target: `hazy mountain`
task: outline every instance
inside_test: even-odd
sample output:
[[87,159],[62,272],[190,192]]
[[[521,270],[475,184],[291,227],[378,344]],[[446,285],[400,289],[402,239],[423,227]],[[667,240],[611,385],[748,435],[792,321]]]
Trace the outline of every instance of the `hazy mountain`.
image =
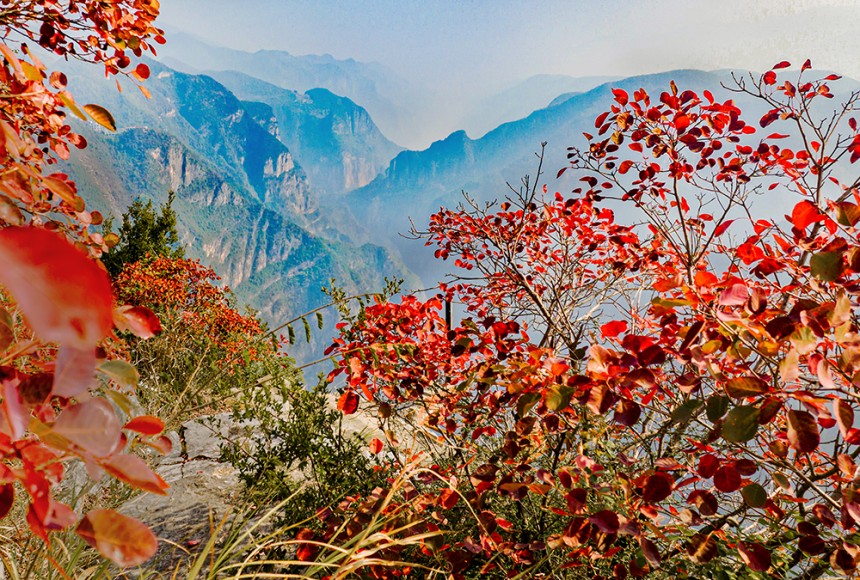
[[266,319],[277,323],[325,302],[319,289],[335,277],[349,290],[373,291],[382,287],[384,275],[404,276],[406,270],[391,253],[378,246],[353,243],[349,232],[359,229],[347,216],[319,210],[319,201],[304,172],[288,148],[273,135],[273,127],[258,122],[262,118],[275,119],[275,113],[267,104],[245,104],[211,77],[182,74],[152,62],[152,78],[146,83],[153,99],[146,99],[130,86],[120,95],[112,85],[76,70],[74,90],[79,102],[97,102],[111,109],[120,129],[113,135],[90,123],[77,128],[88,139],[89,147],[75,155],[67,169],[93,208],[119,215],[135,196],[162,202],[170,188],[177,192],[176,206],[181,238],[190,255],[213,267],[240,298],[260,310]]
[[287,90],[235,71],[209,73],[241,100],[264,103],[268,105],[258,110],[248,103],[245,108],[262,116],[259,121],[264,124],[270,120],[264,117],[272,111],[278,138],[301,160],[313,187],[318,191],[337,194],[365,185],[378,175],[401,149],[382,134],[367,111],[346,97],[340,97],[325,89],[312,89],[303,93]]
[[[391,241],[398,246],[410,268],[423,277],[428,284],[440,273],[439,268],[420,243],[405,239],[397,233],[408,231],[410,224],[407,217],[412,217],[419,228],[424,227],[430,214],[438,210],[440,206],[453,207],[461,202],[464,190],[478,200],[502,199],[509,192],[507,181],[517,186],[524,175],[535,175],[538,163],[535,154],[546,140],[547,146],[541,182],[564,193],[574,187],[570,181],[556,181],[558,169],[567,165],[567,147],[585,144],[582,131],[593,131],[593,119],[612,104],[611,86],[621,87],[631,92],[643,86],[654,96],[667,89],[671,79],[680,87],[698,90],[709,88],[715,95],[728,97],[720,83],[729,80],[728,74],[682,70],[625,79],[602,85],[590,91],[555,100],[553,105],[540,109],[521,119],[503,124],[478,139],[471,139],[461,130],[421,151],[403,151],[394,158],[385,172],[372,182],[347,196],[349,206],[363,224],[374,231],[391,233]],[[746,102],[741,106],[752,120],[763,112],[759,104]]]
[[159,57],[173,67],[187,72],[210,71],[239,71],[282,88],[303,92],[316,88],[324,88],[337,95],[345,96],[366,109],[385,134],[397,142],[407,144],[416,141],[415,133],[421,129],[414,118],[417,111],[426,109],[427,91],[414,87],[388,68],[379,64],[358,62],[352,59],[340,60],[328,55],[293,55],[285,51],[261,50],[253,53],[213,46],[180,32],[170,34],[170,41],[159,49]]
[[522,118],[534,111],[548,106],[553,100],[563,94],[587,92],[597,86],[618,79],[609,76],[577,77],[544,74],[533,76],[508,88],[501,92],[487,97],[473,107],[463,118],[461,126],[469,135],[481,136],[503,123]]

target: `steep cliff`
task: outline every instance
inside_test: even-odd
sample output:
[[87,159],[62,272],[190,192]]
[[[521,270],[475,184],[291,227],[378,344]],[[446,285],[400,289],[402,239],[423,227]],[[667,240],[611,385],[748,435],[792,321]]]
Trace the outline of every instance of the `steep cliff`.
[[[401,149],[384,136],[366,110],[347,98],[336,95],[325,89],[311,89],[304,93],[283,89],[242,73],[227,71],[210,74],[238,97],[246,101],[257,101],[271,106],[277,126],[277,137],[302,161],[311,183],[316,190],[326,194],[339,194],[365,185],[378,175]],[[265,112],[252,105],[259,122],[266,128],[270,122]]]

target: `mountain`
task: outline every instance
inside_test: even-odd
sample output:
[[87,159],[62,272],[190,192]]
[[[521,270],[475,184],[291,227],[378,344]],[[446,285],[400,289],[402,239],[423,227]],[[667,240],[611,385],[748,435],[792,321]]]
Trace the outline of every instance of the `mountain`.
[[408,144],[416,141],[415,133],[421,129],[414,119],[417,111],[425,109],[428,101],[426,90],[414,87],[388,68],[376,63],[365,63],[349,59],[341,60],[328,55],[293,55],[285,51],[261,50],[253,53],[210,45],[184,33],[174,32],[169,35],[169,42],[159,49],[159,57],[176,69],[192,73],[203,71],[239,71],[279,87],[300,92],[316,88],[323,88],[350,99],[367,110],[385,134],[397,142]]
[[569,95],[521,119],[503,124],[478,139],[470,139],[464,131],[457,131],[422,151],[403,151],[392,160],[385,172],[365,187],[353,191],[347,197],[347,203],[360,222],[374,232],[390,232],[391,243],[397,246],[409,267],[424,279],[425,284],[431,284],[444,270],[419,242],[398,235],[410,229],[409,216],[420,230],[426,226],[428,216],[441,206],[453,207],[463,201],[462,192],[466,190],[478,203],[503,198],[509,191],[506,183],[518,184],[524,175],[534,176],[538,165],[535,153],[540,151],[542,141],[547,143],[540,182],[557,191],[566,192],[574,187],[570,171],[560,180],[555,179],[557,171],[567,165],[567,147],[584,144],[582,131],[593,131],[594,118],[614,101],[609,88],[617,86],[631,92],[641,87],[654,96],[668,89],[671,79],[684,89],[709,89],[719,98],[735,98],[749,119],[758,119],[764,110],[760,104],[743,95],[730,95],[720,84],[732,81],[727,72],[713,73],[689,70],[678,71],[629,78],[602,85],[584,93]]
[[480,136],[500,125],[511,120],[523,118],[535,110],[546,107],[556,98],[564,94],[585,92],[597,86],[617,79],[618,77],[603,76],[575,77],[560,75],[541,74],[533,76],[510,87],[499,93],[486,97],[473,107],[462,119],[461,126],[469,135]]
[[[276,118],[273,110],[263,103],[245,104],[211,77],[183,74],[157,63],[150,63],[152,75],[146,86],[153,96],[149,100],[130,86],[120,95],[112,84],[97,78],[85,67],[75,71],[72,89],[80,102],[97,102],[109,108],[117,119],[118,131],[111,134],[92,124],[77,123],[75,129],[90,142],[64,169],[73,177],[91,207],[118,216],[135,196],[163,203],[170,188],[176,191],[176,207],[180,236],[190,255],[213,267],[243,302],[251,303],[269,321],[276,324],[324,303],[327,299],[319,290],[335,277],[349,292],[378,290],[384,285],[384,276],[408,276],[399,259],[381,247],[353,241],[349,233],[360,228],[346,215],[319,209],[319,199],[302,167],[287,147],[276,138],[276,127],[259,121]],[[295,351],[297,357],[314,353]]]
[[267,106],[257,109],[247,102],[245,107],[262,117],[257,120],[265,125],[270,119],[264,118],[269,111],[273,112],[278,138],[302,161],[314,188],[322,193],[339,194],[367,184],[387,166],[389,162],[401,149],[382,134],[367,111],[349,99],[334,94],[326,89],[312,89],[303,93],[284,89],[239,72],[225,71],[208,73],[243,101],[263,103]]

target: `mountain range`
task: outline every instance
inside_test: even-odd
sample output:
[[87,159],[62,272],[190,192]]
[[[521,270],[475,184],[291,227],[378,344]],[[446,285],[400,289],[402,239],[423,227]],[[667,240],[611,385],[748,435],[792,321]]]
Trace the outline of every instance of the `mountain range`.
[[[121,94],[90,66],[65,64],[77,102],[95,102],[110,109],[117,121],[118,131],[112,134],[93,124],[75,124],[90,144],[65,166],[92,207],[118,216],[136,196],[163,202],[169,190],[175,190],[180,236],[190,255],[215,268],[240,299],[257,309],[273,325],[318,306],[328,299],[319,289],[334,278],[349,292],[379,291],[387,276],[407,279],[407,290],[432,286],[446,270],[421,243],[401,236],[413,223],[420,231],[433,211],[460,203],[464,190],[480,202],[503,198],[526,174],[536,180],[537,154],[546,141],[541,180],[557,191],[570,191],[573,182],[555,179],[556,171],[567,164],[568,147],[584,145],[582,135],[612,100],[610,89],[616,86],[632,91],[641,87],[655,95],[667,89],[671,80],[684,89],[709,89],[719,98],[735,98],[751,119],[764,112],[761,105],[743,94],[730,94],[721,86],[731,79],[729,73],[685,70],[621,79],[537,76],[484,100],[484,107],[462,122],[472,129],[509,115],[513,117],[475,139],[461,129],[421,150],[405,150],[391,139],[374,111],[386,110],[389,121],[410,105],[409,90],[394,91],[399,82],[377,66],[329,57],[298,57],[274,51],[247,53],[208,46],[180,35],[172,51],[161,51],[162,61],[147,61],[152,73],[146,84],[150,99],[128,83]],[[296,355],[309,357],[322,350],[320,341]]]
[[[152,74],[146,87],[152,96],[149,100],[130,86],[121,93],[84,66],[75,67],[73,89],[80,100],[98,102],[113,112],[119,128],[115,134],[83,122],[76,128],[90,144],[64,168],[75,180],[91,206],[117,217],[136,196],[163,203],[169,190],[175,190],[179,234],[190,255],[213,267],[244,302],[251,304],[273,325],[320,305],[327,299],[319,290],[334,278],[350,293],[382,288],[385,276],[409,277],[396,255],[381,246],[364,243],[349,234],[360,229],[346,210],[335,207],[323,208],[323,196],[312,186],[302,165],[279,137],[278,118],[274,108],[262,102],[244,102],[210,76],[183,74],[156,62],[148,62]],[[359,132],[367,127],[358,122],[344,126],[329,122],[328,133],[319,127],[319,151],[328,143],[327,155],[340,160],[350,156],[364,164],[366,154],[355,135],[348,136],[350,126]],[[367,117],[367,113],[348,100],[321,95],[328,101],[327,118]],[[339,138],[351,138],[352,145],[348,155],[338,148]],[[299,98],[304,106],[316,100]]]

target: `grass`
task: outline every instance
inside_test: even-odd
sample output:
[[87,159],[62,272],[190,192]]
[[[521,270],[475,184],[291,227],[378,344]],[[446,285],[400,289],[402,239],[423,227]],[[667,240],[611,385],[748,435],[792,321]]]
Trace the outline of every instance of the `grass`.
[[[298,492],[269,508],[239,510],[216,521],[210,518],[208,539],[194,552],[188,547],[162,541],[161,552],[169,545],[180,557],[166,569],[160,569],[157,560],[135,569],[121,570],[101,558],[71,531],[53,534],[49,545],[23,532],[24,521],[15,517],[16,524],[0,528],[0,580],[232,580],[255,579],[311,579],[326,576],[334,580],[345,579],[370,566],[397,568],[409,567],[422,569],[426,578],[445,577],[444,570],[391,559],[384,554],[417,546],[444,533],[440,531],[410,533],[416,522],[397,524],[403,511],[393,501],[419,468],[415,463],[404,468],[374,510],[369,522],[362,526],[361,532],[337,545],[317,541],[296,539],[296,534],[309,521],[301,521],[273,528],[272,524],[284,507],[295,498]],[[312,545],[319,549],[313,561],[301,561],[295,555],[300,544]],[[344,522],[334,535],[342,538],[349,522]],[[293,554],[285,557],[272,554]]]

